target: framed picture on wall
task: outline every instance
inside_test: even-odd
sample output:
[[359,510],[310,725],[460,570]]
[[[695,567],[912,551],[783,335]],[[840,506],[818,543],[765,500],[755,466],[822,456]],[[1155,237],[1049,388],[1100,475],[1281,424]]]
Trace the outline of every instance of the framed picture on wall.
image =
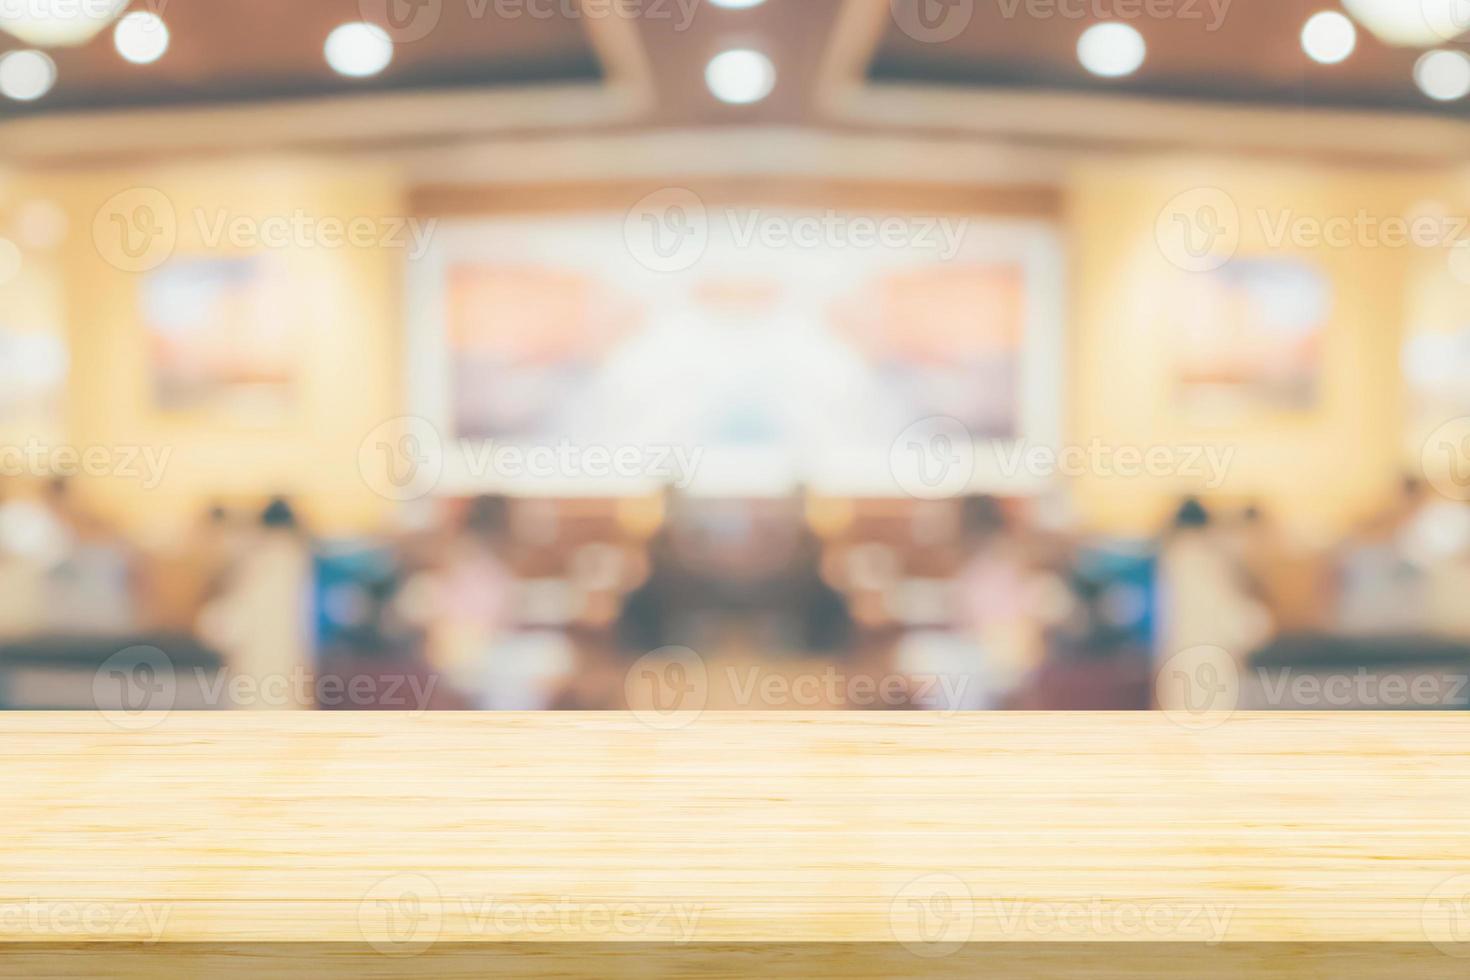
[[141,284],[142,322],[146,334],[150,385],[154,406],[166,413],[201,412],[227,416],[245,423],[272,424],[288,413],[295,399],[295,366],[300,357],[295,334],[290,285],[279,263],[268,255],[266,256],[176,258],[147,274]]
[[[441,223],[429,254],[413,267],[410,285],[410,386],[414,413],[431,422],[449,447],[442,486],[447,492],[515,491],[519,477],[494,464],[494,449],[525,450],[535,446],[601,447],[609,452],[678,449],[699,454],[699,472],[683,490],[714,495],[777,494],[802,486],[851,495],[898,494],[891,459],[896,440],[918,423],[936,418],[976,446],[1056,440],[1059,408],[1062,262],[1052,231],[1044,224],[955,217],[945,224],[897,215],[869,220],[896,233],[864,246],[843,239],[832,215],[738,209],[702,214],[698,255],[686,260],[659,255],[624,212]],[[1019,489],[1026,477],[1002,472],[1003,452],[970,452],[968,482],[975,489]],[[614,475],[607,480],[540,481],[537,492],[643,492],[658,481]]]
[[1239,258],[1216,270],[1191,276],[1176,301],[1170,304],[1176,373],[1174,396],[1177,404],[1192,415],[1231,417],[1259,411],[1305,412],[1314,408],[1319,402],[1324,338],[1335,300],[1332,284],[1321,268],[1300,258]]

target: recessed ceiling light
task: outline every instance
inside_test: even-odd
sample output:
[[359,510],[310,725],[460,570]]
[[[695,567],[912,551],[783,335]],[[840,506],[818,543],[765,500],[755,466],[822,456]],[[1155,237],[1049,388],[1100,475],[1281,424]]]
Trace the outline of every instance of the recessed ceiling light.
[[1401,46],[1424,47],[1454,39],[1470,29],[1470,0],[1342,0],[1350,14],[1385,43]]
[[23,2],[0,2],[0,28],[26,43],[37,47],[76,46],[87,42],[108,26],[127,5],[128,0],[27,0]]
[[150,64],[162,57],[169,47],[170,35],[167,27],[161,18],[152,12],[139,11],[125,15],[118,23],[114,32],[114,44],[121,57],[134,64]]
[[325,56],[330,66],[340,74],[351,77],[366,77],[378,74],[391,62],[393,55],[393,43],[388,34],[378,26],[363,22],[356,22],[339,26],[330,33],[325,44]]
[[721,101],[733,104],[751,104],[766,98],[774,89],[777,71],[770,59],[763,52],[747,49],[733,49],[715,56],[708,64],[705,75],[709,90]]
[[53,86],[56,80],[56,66],[50,57],[42,52],[34,50],[16,50],[0,56],[0,95],[19,101],[32,101],[45,95]]
[[1355,49],[1357,37],[1355,26],[1347,17],[1334,11],[1322,11],[1309,18],[1303,28],[1301,36],[1302,47],[1310,59],[1321,64],[1337,64],[1349,57]]
[[1077,49],[1079,60],[1086,69],[1094,74],[1105,77],[1122,77],[1133,73],[1142,65],[1146,54],[1146,44],[1141,34],[1130,25],[1119,22],[1108,22],[1094,25],[1088,28],[1079,39]]
[[712,4],[718,7],[730,9],[746,9],[755,7],[763,4],[766,0],[709,0]]
[[1424,53],[1414,67],[1414,77],[1417,85],[1426,96],[1439,101],[1450,101],[1460,99],[1470,93],[1470,57],[1459,51],[1441,49]]

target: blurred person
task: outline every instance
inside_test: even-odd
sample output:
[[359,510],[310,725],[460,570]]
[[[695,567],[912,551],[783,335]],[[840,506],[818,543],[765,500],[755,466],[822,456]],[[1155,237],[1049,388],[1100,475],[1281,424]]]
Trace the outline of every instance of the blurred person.
[[1255,578],[1260,566],[1277,543],[1275,526],[1260,505],[1251,502],[1221,525],[1221,541],[1234,559],[1240,563],[1243,571]]
[[45,604],[49,572],[64,559],[70,541],[66,531],[44,506],[33,500],[14,498],[0,488],[0,640],[22,638],[39,632],[45,624]]
[[47,481],[37,499],[12,501],[0,516],[0,551],[8,554],[0,574],[10,610],[0,612],[0,630],[16,633],[124,633],[137,628],[136,552],[118,532],[75,502],[70,483],[62,477]]
[[59,633],[130,633],[140,628],[137,549],[106,522],[78,511],[70,513],[72,545],[65,557],[48,575],[47,613],[49,629]]
[[1149,678],[1147,645],[1137,637],[1137,616],[1142,610],[1127,608],[1142,600],[1125,581],[1104,576],[1096,578],[1074,566],[1053,568],[1044,578],[1043,616],[1046,656],[1025,687],[1007,700],[1006,707],[1022,710],[1138,710],[1147,708],[1152,694]]
[[1251,502],[1222,527],[1222,541],[1232,559],[1238,564],[1248,592],[1259,598],[1277,625],[1291,615],[1300,626],[1310,625],[1315,577],[1299,561],[1281,527],[1261,505]]
[[207,508],[186,537],[183,550],[195,561],[195,579],[206,597],[216,594],[223,585],[225,575],[237,562],[249,544],[249,529],[247,521],[223,504],[215,503]]
[[970,638],[953,632],[934,630],[915,630],[898,632],[892,638],[894,671],[904,679],[906,690],[903,708],[944,711],[981,710],[997,706],[996,685],[988,675],[988,666]]
[[[1242,670],[1251,654],[1270,637],[1274,625],[1266,606],[1252,589],[1246,571],[1226,543],[1201,501],[1190,497],[1180,505],[1160,546],[1158,576],[1159,614],[1156,648],[1156,661],[1169,661],[1188,675],[1189,665],[1178,658],[1192,658],[1201,647],[1223,648]],[[1161,708],[1191,708],[1183,702],[1189,693],[1172,685],[1161,685],[1155,695]]]
[[550,630],[505,632],[492,643],[481,677],[478,691],[472,693],[472,707],[481,710],[504,711],[536,711],[548,709],[565,693],[568,679],[576,666],[577,650],[565,632]]
[[248,516],[219,503],[212,503],[198,514],[181,533],[160,541],[148,552],[142,579],[143,605],[149,627],[169,631],[187,632],[193,629],[206,605],[221,594],[227,584],[228,574],[242,556],[255,529],[255,522]]
[[849,607],[849,600],[826,581],[821,574],[823,547],[822,540],[803,523],[798,528],[794,552],[786,569],[772,581],[768,604],[782,610],[787,626],[782,632],[793,637],[802,652],[846,655],[851,654],[857,641],[858,626]]
[[204,639],[218,648],[231,675],[254,678],[263,697],[247,707],[299,709],[313,707],[309,685],[299,681],[309,679],[314,663],[311,614],[314,561],[309,541],[287,499],[275,498],[262,510],[256,529],[227,573],[219,595],[201,612],[199,630]]
[[1393,501],[1346,537],[1340,546],[1335,560],[1337,603],[1336,628],[1351,634],[1404,634],[1420,631],[1429,617],[1430,589],[1426,566],[1431,560],[1432,546],[1426,549],[1416,542],[1415,525],[1421,534],[1427,528],[1422,519],[1428,502],[1422,483],[1412,478],[1404,478]]
[[751,649],[762,655],[849,655],[856,645],[858,628],[847,598],[823,578],[823,541],[806,525],[804,492],[800,488],[784,498],[761,500],[681,501],[667,509],[668,519],[647,545],[647,576],[626,595],[615,629],[623,650],[639,655],[674,643],[704,650],[729,645]]
[[1418,631],[1449,639],[1470,639],[1470,604],[1464,601],[1470,593],[1470,507],[1465,502],[1434,497],[1422,500],[1404,520],[1395,537],[1397,549],[1405,563],[1416,570],[1421,591],[1423,619]]
[[45,482],[42,494],[42,502],[57,520],[70,527],[75,527],[85,523],[90,519],[91,515],[77,503],[71,481],[64,477],[53,477]]
[[[1040,627],[1032,613],[1030,598],[1034,572],[1029,537],[1006,513],[1000,501],[990,496],[967,497],[962,506],[963,547],[969,557],[955,578],[956,618],[962,633],[978,645],[986,679],[998,698],[1017,688],[1042,659]],[[976,665],[975,681],[979,684],[981,664]]]
[[[527,671],[534,675],[534,665],[525,664],[528,649],[503,645],[517,625],[518,581],[507,560],[510,547],[510,502],[503,496],[480,496],[471,501],[459,526],[451,535],[438,568],[431,572],[436,613],[428,628],[427,654],[431,667],[475,707],[539,707],[527,692]],[[534,645],[528,655],[535,656]]]

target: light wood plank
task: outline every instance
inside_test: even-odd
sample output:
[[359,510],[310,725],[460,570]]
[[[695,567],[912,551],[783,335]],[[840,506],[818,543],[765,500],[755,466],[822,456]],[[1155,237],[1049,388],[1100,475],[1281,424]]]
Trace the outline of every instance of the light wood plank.
[[227,943],[338,942],[394,953],[464,942],[687,944],[886,943],[929,950],[966,941],[1187,943],[1392,942],[1415,944],[1416,955],[1469,952],[1470,889],[1470,716],[1455,714],[1239,714],[1206,731],[1187,731],[1159,713],[1113,714],[707,713],[677,731],[654,730],[630,714],[172,714],[145,731],[124,730],[93,714],[0,715],[5,845],[0,850],[0,942],[121,941]]

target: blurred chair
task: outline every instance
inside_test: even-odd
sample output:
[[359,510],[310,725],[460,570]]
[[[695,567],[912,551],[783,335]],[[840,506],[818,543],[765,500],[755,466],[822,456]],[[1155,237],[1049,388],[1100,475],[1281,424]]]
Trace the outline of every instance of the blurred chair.
[[1470,706],[1470,644],[1418,636],[1360,637],[1321,633],[1295,633],[1281,636],[1251,656],[1241,681],[1239,706],[1240,710],[1401,710],[1464,709]]
[[128,711],[144,709],[200,710],[230,707],[219,655],[184,634],[141,634],[137,635],[52,635],[0,644],[0,708],[22,710],[85,710]]

